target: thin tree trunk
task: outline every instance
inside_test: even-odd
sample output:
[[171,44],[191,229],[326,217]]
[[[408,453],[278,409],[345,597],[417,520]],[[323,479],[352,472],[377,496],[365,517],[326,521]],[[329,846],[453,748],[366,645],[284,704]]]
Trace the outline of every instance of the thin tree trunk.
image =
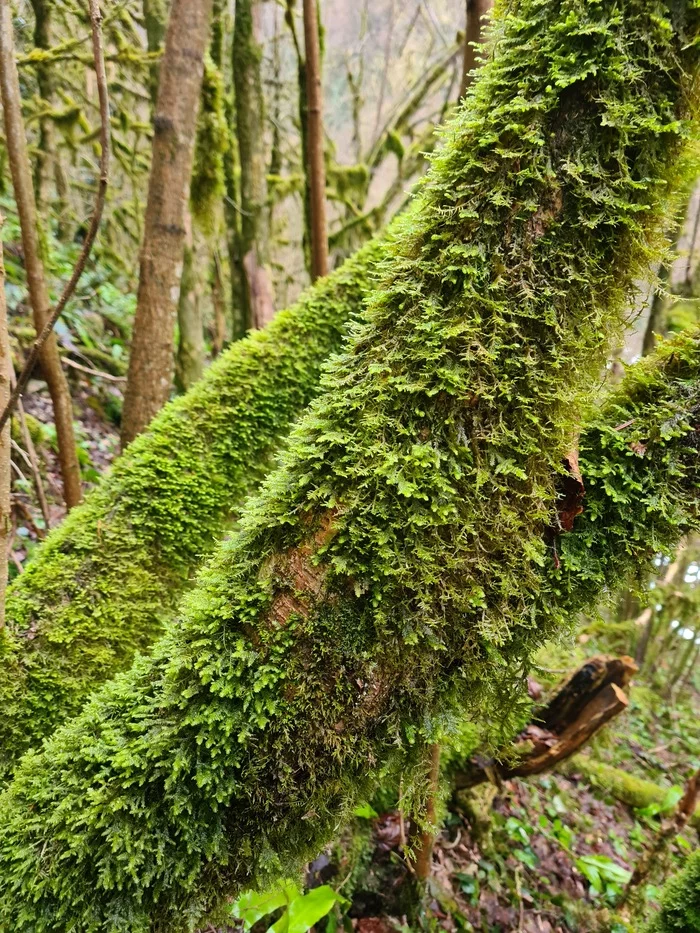
[[259,41],[259,24],[260,0],[236,0],[233,46],[233,70],[235,90],[236,124],[240,167],[241,248],[246,314],[246,328],[262,328],[274,317],[274,297],[269,266],[269,214],[267,204],[267,168],[264,139],[264,100],[260,70],[261,52]]
[[138,297],[122,424],[122,447],[126,445],[143,430],[168,399],[172,387],[174,329],[179,295],[185,236],[185,216],[188,206],[198,107],[202,82],[204,57],[208,42],[212,0],[174,0],[169,21],[160,73],[157,104],[154,119],[153,153],[140,266]]
[[[37,213],[25,132],[22,119],[19,80],[16,66],[10,6],[9,0],[0,0],[0,77],[6,140],[17,207],[19,213],[28,289],[37,333],[41,331],[49,316],[50,306],[44,266],[41,255]],[[72,403],[67,381],[61,366],[55,334],[51,334],[40,352],[41,367],[52,399],[65,503],[68,509],[79,503],[82,497],[80,472],[74,435]]]
[[[157,55],[162,49],[168,18],[167,0],[143,0],[143,21],[146,34],[147,48],[149,53]],[[149,90],[153,104],[157,102],[160,62],[156,60],[149,63],[149,78],[148,82]]]
[[321,63],[317,9],[315,0],[303,0],[304,21],[307,100],[308,104],[308,164],[306,168],[308,176],[310,192],[311,230],[311,281],[328,274],[328,242],[326,216],[326,186],[324,152],[322,98]]
[[419,882],[424,883],[430,878],[435,837],[438,830],[437,819],[437,804],[439,793],[441,747],[439,743],[433,743],[426,748],[427,753],[426,762],[428,771],[427,778],[427,793],[424,817],[426,825],[420,836],[414,859],[414,871]]
[[203,326],[200,295],[198,294],[199,277],[197,267],[195,243],[191,217],[188,212],[186,216],[186,239],[183,258],[183,267],[178,305],[178,323],[179,335],[176,368],[176,380],[179,390],[186,391],[201,377],[204,367],[204,353]]
[[472,81],[472,72],[480,65],[477,56],[478,47],[481,43],[483,38],[483,17],[490,11],[492,4],[492,0],[466,0],[466,21],[462,75],[460,98],[464,96]]
[[302,197],[303,219],[302,248],[306,268],[311,274],[311,199],[308,167],[308,104],[306,66],[305,56],[300,43],[295,20],[295,0],[286,0],[285,20],[289,27],[295,49],[297,60],[297,83],[299,124],[301,148],[301,162],[304,179],[304,184]]
[[[5,600],[8,577],[8,554],[11,530],[11,449],[10,426],[8,422],[0,434],[0,630],[5,627]],[[10,352],[5,291],[5,275],[2,242],[0,237],[0,410],[7,404],[10,394],[10,369],[12,365]],[[0,232],[5,219],[0,214]]]

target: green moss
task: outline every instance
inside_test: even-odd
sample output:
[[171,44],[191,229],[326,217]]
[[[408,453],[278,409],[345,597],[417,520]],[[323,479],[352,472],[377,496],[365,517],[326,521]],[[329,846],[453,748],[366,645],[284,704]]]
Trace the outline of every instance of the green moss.
[[[589,783],[618,800],[636,809],[641,809],[654,804],[662,804],[667,796],[668,789],[617,768],[598,761],[586,755],[577,755],[565,762],[560,768],[568,774],[581,774]],[[700,804],[691,819],[691,824],[700,830]]]
[[8,626],[0,636],[0,775],[6,775],[17,756],[78,710],[90,689],[130,663],[136,651],[146,649],[174,614],[179,597],[191,581],[193,571],[218,542],[227,522],[244,496],[258,485],[291,421],[318,390],[321,363],[339,344],[349,318],[360,309],[383,246],[377,240],[308,292],[292,309],[279,314],[271,326],[230,347],[189,394],[167,406],[141,438],[131,445],[102,484],[49,537],[25,571],[9,589],[7,609]]
[[700,928],[700,850],[690,855],[684,869],[670,879],[663,888],[660,911],[645,929],[645,933],[696,933]]
[[204,70],[196,137],[194,162],[190,194],[190,201],[194,217],[205,232],[211,232],[212,228],[216,202],[221,198],[225,188],[224,169],[224,159],[229,142],[228,131],[225,116],[225,93],[222,73],[208,55],[204,63]]
[[[595,598],[613,575],[651,561],[659,545],[669,547],[697,517],[697,438],[700,344],[687,337],[641,368],[615,395],[580,446],[613,458],[608,464],[586,460],[593,473],[582,545],[563,546],[559,568],[551,551],[558,507],[556,480],[632,291],[667,211],[666,191],[678,159],[695,71],[698,20],[689,5],[637,0],[616,4],[586,0],[522,0],[500,8],[496,21],[498,52],[482,70],[467,103],[444,133],[445,142],[385,267],[385,279],[346,349],[325,372],[322,394],[293,433],[282,463],[247,509],[236,534],[218,551],[155,652],[102,690],[79,717],[24,760],[0,804],[0,927],[8,932],[189,930],[237,890],[288,875],[333,835],[356,803],[366,799],[395,758],[445,732],[462,709],[496,724],[507,716],[532,650]],[[624,445],[638,436],[647,439],[644,455]],[[634,411],[636,421],[628,436],[618,426]]]

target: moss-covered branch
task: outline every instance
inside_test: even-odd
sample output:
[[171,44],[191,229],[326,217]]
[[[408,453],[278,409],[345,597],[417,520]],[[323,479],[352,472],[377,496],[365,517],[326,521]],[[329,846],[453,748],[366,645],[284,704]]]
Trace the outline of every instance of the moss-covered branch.
[[6,775],[16,758],[79,708],[89,690],[131,662],[135,651],[147,648],[173,613],[197,566],[216,545],[233,510],[260,481],[290,423],[318,391],[321,363],[339,345],[349,318],[358,313],[369,290],[372,270],[385,247],[377,241],[369,244],[339,270],[310,290],[293,308],[278,315],[270,327],[231,346],[190,393],[166,407],[146,433],[130,446],[100,487],[53,532],[8,593],[8,627],[0,633],[0,776]]
[[[367,797],[385,765],[410,748],[417,735],[429,740],[445,729],[456,707],[501,716],[530,651],[599,593],[608,576],[652,559],[658,544],[671,544],[696,515],[697,455],[695,431],[700,363],[698,341],[685,340],[618,392],[584,446],[617,454],[612,478],[591,483],[591,499],[601,496],[584,528],[589,564],[575,546],[563,549],[559,570],[551,550],[557,522],[557,477],[639,271],[649,260],[648,241],[664,218],[665,192],[677,162],[696,66],[697,19],[690,5],[628,0],[623,9],[611,2],[522,0],[497,16],[499,55],[482,70],[469,103],[445,132],[446,144],[394,249],[384,284],[348,347],[327,372],[323,393],[294,433],[286,456],[185,603],[183,613],[153,654],[104,689],[75,721],[50,738],[41,754],[27,756],[0,804],[0,922],[6,930],[144,931],[190,929],[229,892],[286,874],[327,840],[360,796]],[[643,457],[615,431],[608,418],[631,411],[646,445]]]
[[[587,755],[576,755],[559,767],[569,776],[581,775],[589,783],[631,807],[640,809],[655,804],[662,804],[667,797],[668,789],[648,780],[641,778],[615,767],[599,761]],[[691,817],[689,824],[700,831],[700,806],[698,806]]]

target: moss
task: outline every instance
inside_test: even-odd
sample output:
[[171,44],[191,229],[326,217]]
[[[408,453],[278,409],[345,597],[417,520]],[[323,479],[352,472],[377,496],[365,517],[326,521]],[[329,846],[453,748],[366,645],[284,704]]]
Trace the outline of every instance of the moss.
[[225,188],[224,169],[224,160],[229,141],[228,131],[225,116],[225,99],[223,75],[210,56],[206,56],[204,64],[204,70],[196,137],[194,163],[190,193],[190,201],[194,217],[205,232],[212,233],[216,202],[222,197]]
[[[570,775],[582,774],[586,781],[620,801],[636,809],[641,809],[654,804],[662,804],[666,798],[668,789],[617,768],[598,761],[586,755],[577,755],[562,764],[560,768]],[[695,828],[700,829],[700,806],[699,804],[690,822]]]
[[[584,547],[558,545],[560,566],[552,553],[558,514],[557,478],[633,289],[667,209],[666,193],[681,147],[696,59],[697,18],[688,5],[629,0],[624,5],[586,0],[524,0],[501,6],[496,20],[498,54],[483,67],[465,106],[444,133],[445,143],[386,263],[384,281],[346,349],[326,371],[321,394],[292,435],[286,455],[184,602],[181,616],[153,652],[101,691],[79,717],[25,759],[0,804],[0,927],[6,930],[143,931],[190,929],[238,889],[290,875],[333,834],[357,802],[366,799],[395,758],[444,733],[463,709],[496,725],[507,715],[532,650],[598,595],[610,576],[651,561],[660,543],[669,547],[696,518],[700,344],[689,337],[676,343],[615,394],[581,446],[613,457],[608,484],[594,459]],[[637,412],[629,436],[610,417]],[[639,436],[647,440],[644,455],[624,445]]]
[[209,370],[202,381],[186,396],[168,405],[148,431],[125,452],[103,483],[48,538],[8,593],[7,628],[0,633],[0,775],[7,774],[17,756],[51,732],[62,720],[78,710],[89,690],[131,662],[134,652],[146,649],[174,614],[180,595],[191,582],[193,571],[218,542],[232,514],[245,495],[258,485],[291,421],[318,390],[321,363],[339,344],[349,318],[360,309],[383,245],[377,240],[308,292],[293,308],[279,314],[270,327],[233,345]]
[[700,850],[690,855],[684,869],[671,878],[663,888],[660,911],[644,929],[644,933],[696,933],[700,928]]

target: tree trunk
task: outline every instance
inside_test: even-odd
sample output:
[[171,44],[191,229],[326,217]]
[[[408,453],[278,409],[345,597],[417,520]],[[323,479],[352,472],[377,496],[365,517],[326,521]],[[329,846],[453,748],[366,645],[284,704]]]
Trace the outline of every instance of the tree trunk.
[[[12,21],[9,0],[0,0],[0,76],[6,141],[17,207],[19,213],[28,289],[37,333],[41,331],[50,313],[49,295],[42,258],[37,213],[25,133],[22,117],[19,81],[15,59]],[[81,479],[74,434],[72,403],[68,384],[60,362],[56,338],[53,333],[44,345],[39,357],[43,376],[46,380],[52,400],[65,502],[68,509],[78,504],[82,498]]]
[[462,74],[460,98],[464,96],[473,79],[473,73],[480,63],[478,56],[479,48],[483,41],[484,18],[490,11],[492,4],[492,0],[466,0],[466,20]]
[[188,208],[197,116],[213,0],[173,0],[160,69],[157,104],[154,119],[153,149],[143,242],[141,250],[138,296],[123,413],[121,446],[125,446],[141,432],[169,398],[172,385],[174,361],[173,342],[182,270],[185,233],[185,216]]
[[[561,466],[624,317],[637,266],[647,259],[645,236],[657,236],[668,210],[660,196],[674,176],[681,144],[667,126],[685,121],[698,66],[696,15],[683,5],[669,24],[650,0],[636,0],[623,17],[614,4],[576,2],[577,34],[562,31],[560,5],[522,0],[515,15],[500,6],[502,51],[480,72],[484,90],[457,116],[391,256],[381,291],[326,377],[322,394],[291,437],[284,459],[185,603],[180,620],[153,652],[96,697],[82,715],[21,764],[3,801],[0,825],[0,914],[11,929],[37,927],[48,915],[56,927],[120,926],[134,930],[189,929],[240,889],[286,877],[329,839],[411,740],[466,707],[488,724],[512,708],[517,676],[533,651],[643,559],[648,564],[661,538],[674,539],[690,520],[679,504],[697,504],[698,342],[686,336],[661,351],[659,372],[650,364],[607,403],[586,443],[587,456],[626,452],[626,467],[600,484],[595,460],[588,463],[592,495],[610,496],[603,512],[578,517],[585,534],[570,545],[558,524]],[[674,510],[658,513],[658,491],[639,482],[653,464],[672,475]],[[512,87],[517,77],[520,108],[532,101],[539,129],[513,130]],[[670,432],[656,429],[669,418],[654,395],[682,391],[687,399]],[[571,75],[596,73],[596,82],[580,79],[575,92],[550,81],[552,61],[567,61]],[[629,456],[641,430],[647,442],[644,456]],[[635,92],[619,80],[619,74],[635,75]],[[579,179],[598,172],[595,191]],[[582,31],[605,41],[580,44]],[[624,123],[604,119],[624,108]],[[634,424],[611,420],[631,411]],[[647,516],[656,508],[653,542]],[[631,231],[620,219],[634,213]]]
[[[143,18],[148,52],[157,56],[162,50],[166,32],[166,25],[168,21],[168,0],[143,0]],[[149,90],[153,104],[157,104],[160,62],[156,60],[149,64]]]
[[265,143],[264,99],[260,69],[262,52],[259,40],[259,21],[261,0],[236,0],[232,57],[235,92],[236,126],[240,172],[241,239],[240,245],[244,284],[244,298],[246,310],[246,328],[262,328],[270,322],[274,315],[274,297],[269,266],[270,240]]
[[308,161],[306,168],[309,180],[311,223],[311,278],[312,282],[328,273],[328,240],[326,218],[326,189],[323,123],[322,85],[320,48],[318,29],[318,14],[315,0],[303,0],[305,47],[305,72],[307,85],[308,119],[307,123],[308,139],[307,149]]
[[186,239],[183,260],[183,267],[178,305],[178,318],[179,334],[176,373],[176,384],[181,391],[186,391],[201,377],[204,367],[204,347],[202,309],[199,276],[197,268],[196,250],[191,218],[189,213],[186,217]]
[[[8,421],[0,435],[0,630],[5,628],[5,610],[8,575],[8,555],[11,544],[11,462],[10,425]],[[10,395],[10,369],[12,364],[9,340],[7,312],[5,293],[5,274],[2,241],[0,237],[0,411],[7,405]],[[5,219],[0,214],[0,234]]]

